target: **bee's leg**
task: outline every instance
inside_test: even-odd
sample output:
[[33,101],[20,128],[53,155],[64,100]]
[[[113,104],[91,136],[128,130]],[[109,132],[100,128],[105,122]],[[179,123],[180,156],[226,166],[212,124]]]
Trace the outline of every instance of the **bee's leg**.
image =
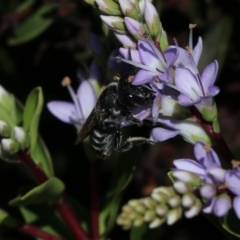
[[148,144],[155,144],[155,142],[147,138],[141,137],[132,137],[128,138],[121,146],[116,147],[116,144],[115,146],[115,150],[120,152],[124,152],[130,150],[134,145],[145,144],[145,143]]
[[128,112],[127,116],[127,120],[134,124],[139,125],[137,126],[142,126],[143,124],[143,122],[137,118],[134,117],[131,112]]
[[114,139],[114,149],[117,150],[121,147],[122,136],[120,127],[116,129]]

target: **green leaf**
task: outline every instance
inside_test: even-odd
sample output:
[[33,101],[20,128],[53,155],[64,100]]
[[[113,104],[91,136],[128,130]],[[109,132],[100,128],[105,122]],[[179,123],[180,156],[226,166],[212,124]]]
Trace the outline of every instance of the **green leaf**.
[[11,228],[17,228],[19,226],[19,222],[13,217],[11,216],[6,212],[2,209],[0,209],[0,226],[5,226]]
[[[137,160],[138,160],[141,147],[134,147],[133,149],[127,152],[121,154],[119,159],[116,162],[115,168],[113,172],[108,191],[106,197],[104,206],[100,216],[101,222],[101,228],[100,230],[101,234],[107,234],[115,224],[117,212],[118,212],[120,200],[121,200],[120,195],[128,185],[131,180],[136,167]],[[110,214],[105,214],[108,212]],[[116,161],[116,156],[115,159]]]
[[42,89],[39,87],[32,90],[27,99],[23,115],[23,126],[26,132],[28,132],[30,137],[31,145],[31,151],[34,149],[37,141],[38,133],[38,127],[41,113],[43,105],[43,98]]
[[158,234],[158,229],[149,229],[147,225],[148,224],[144,224],[138,227],[132,227],[130,233],[130,240],[147,240],[152,239],[150,240],[155,240],[159,239]]
[[25,20],[16,28],[15,29],[13,38],[8,39],[8,44],[11,45],[16,45],[25,43],[37,37],[45,31],[53,23],[53,19],[49,19],[51,18],[45,16],[45,15],[50,13],[51,11],[57,7],[57,5],[55,4],[46,4],[41,7],[34,13]]
[[0,107],[0,119],[4,121],[10,126],[12,127],[15,126],[15,122],[14,121],[7,110],[1,106]]
[[220,221],[223,228],[227,233],[231,235],[230,239],[240,239],[240,231],[239,227],[240,221],[236,216],[233,210],[232,210]]
[[174,183],[173,171],[171,171],[167,173],[168,176],[170,180]]
[[37,0],[25,0],[24,2],[19,5],[15,11],[16,12],[21,12],[32,6],[35,2]]
[[31,149],[30,153],[31,157],[38,166],[39,164],[48,177],[52,177],[54,174],[53,168],[52,161],[50,154],[44,142],[41,138],[40,135],[37,140],[37,142],[34,149]]
[[37,227],[48,233],[59,237],[63,237],[64,239],[73,240],[75,239],[68,227],[66,225],[61,218],[53,206],[49,204],[42,204],[40,205],[23,206],[19,208],[22,215],[26,223],[31,224],[32,224]]
[[10,201],[9,204],[12,206],[23,206],[31,204],[38,204],[47,202],[51,201],[55,201],[62,196],[63,193],[65,189],[63,182],[59,179],[55,177],[52,177],[47,181],[40,185],[32,189],[24,195],[16,198]]

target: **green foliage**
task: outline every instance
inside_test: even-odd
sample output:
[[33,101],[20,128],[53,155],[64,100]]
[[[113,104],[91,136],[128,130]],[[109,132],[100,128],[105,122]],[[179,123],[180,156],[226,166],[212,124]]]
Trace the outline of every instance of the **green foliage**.
[[228,239],[240,239],[239,219],[238,219],[233,211],[230,211],[228,215],[227,215],[220,221],[221,223],[222,228],[229,234],[230,234],[230,238]]
[[29,133],[30,139],[30,154],[35,163],[41,165],[44,171],[48,176],[52,176],[53,175],[53,171],[51,159],[50,155],[47,148],[44,143],[38,135],[38,127],[40,119],[40,117],[43,105],[43,98],[42,89],[39,87],[32,90],[27,99],[26,104],[23,115],[23,124],[25,131]]
[[130,233],[130,240],[147,240],[152,239],[150,240],[155,240],[159,239],[157,229],[151,229],[146,225],[148,224],[144,224],[138,227],[132,227]]
[[22,196],[20,196],[10,201],[9,204],[12,206],[25,206],[31,204],[39,204],[47,202],[53,202],[60,198],[62,195],[65,189],[63,182],[59,179],[55,177],[51,177],[50,179],[38,186],[32,189],[28,192]]
[[33,5],[36,1],[37,0],[26,0],[18,6],[16,10],[16,12],[21,12],[27,9]]
[[32,224],[37,227],[50,234],[61,237],[61,236],[65,238],[63,239],[73,240],[75,239],[69,229],[60,217],[56,210],[54,209],[52,205],[48,204],[40,204],[38,205],[24,206],[20,207],[20,211],[26,223],[31,224]]
[[19,224],[17,220],[13,217],[8,214],[8,213],[1,209],[0,210],[0,226],[5,226],[11,228],[16,228]]
[[116,161],[116,164],[111,178],[109,187],[106,196],[103,209],[100,215],[101,223],[101,227],[100,232],[103,234],[107,234],[112,228],[115,224],[116,218],[121,200],[121,194],[125,189],[128,185],[132,178],[136,165],[139,154],[140,148],[135,147],[134,149],[125,153],[121,154],[121,158]]
[[20,24],[14,31],[14,37],[8,39],[8,44],[11,45],[16,45],[25,43],[37,37],[50,27],[54,20],[52,18],[45,16],[48,14],[58,6],[55,4],[46,4],[41,7]]

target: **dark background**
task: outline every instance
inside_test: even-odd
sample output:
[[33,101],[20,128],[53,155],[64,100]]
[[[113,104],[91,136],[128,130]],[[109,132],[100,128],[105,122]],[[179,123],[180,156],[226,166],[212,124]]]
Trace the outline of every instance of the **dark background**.
[[[37,1],[30,12],[19,16],[7,7],[11,0],[0,0],[0,50],[4,48],[4,53],[0,57],[0,84],[24,103],[28,94],[35,86],[42,86],[44,94],[45,103],[54,100],[70,100],[68,93],[60,84],[63,77],[68,75],[72,80],[75,89],[78,84],[77,71],[90,63],[92,56],[88,44],[90,31],[102,36],[101,23],[97,14],[98,10],[91,7],[81,0]],[[238,107],[240,92],[239,76],[240,72],[240,33],[239,29],[240,1],[236,0],[205,1],[201,0],[166,0],[164,1],[156,1],[156,5],[160,10],[160,17],[164,28],[168,34],[170,43],[174,36],[182,48],[188,44],[188,24],[197,22],[198,26],[194,31],[195,43],[198,36],[202,36],[204,40],[208,39],[210,43],[203,54],[207,54],[211,61],[216,58],[222,63],[217,83],[221,90],[216,99],[219,110],[219,119],[223,134],[229,147],[238,159],[240,154],[239,121],[240,112]],[[50,114],[46,107],[44,107],[39,130],[51,153],[53,160],[56,175],[64,181],[68,192],[88,207],[89,203],[89,182],[89,163],[83,152],[82,145],[74,146],[76,135],[74,127],[61,122]],[[124,203],[131,198],[138,198],[149,195],[152,189],[157,186],[171,184],[166,175],[172,165],[172,160],[183,157],[192,157],[192,146],[178,138],[151,147],[143,146],[142,156],[137,168],[136,175],[125,193]],[[60,8],[50,14],[55,22],[39,36],[21,45],[14,46],[8,45],[8,40],[14,33],[14,29],[38,7],[49,2],[56,2],[60,4]],[[224,239],[222,233],[207,221],[203,215],[190,220],[183,219],[171,227],[163,226],[159,229],[159,239],[181,240]],[[21,218],[16,209],[9,208],[7,204],[9,200],[15,197],[21,184],[27,182],[28,178],[19,170],[18,166],[0,161],[0,207]],[[32,238],[12,230],[0,226],[0,239],[12,240]],[[116,226],[112,233],[112,239],[126,239],[128,234]],[[101,174],[101,187],[104,191],[110,171]],[[220,42],[227,37],[223,45],[225,47],[221,56],[219,56],[220,49],[216,49],[216,42]],[[114,47],[121,46],[116,42],[107,45],[108,50]],[[106,78],[101,79],[105,84],[110,81],[105,73]],[[146,126],[143,132],[147,135],[149,130]],[[209,63],[202,61],[200,67]],[[220,33],[214,30],[219,25]],[[223,19],[228,19],[224,23]]]

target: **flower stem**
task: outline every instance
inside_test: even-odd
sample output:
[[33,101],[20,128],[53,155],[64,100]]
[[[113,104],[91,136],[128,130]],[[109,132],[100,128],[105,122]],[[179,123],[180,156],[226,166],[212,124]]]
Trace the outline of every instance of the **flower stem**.
[[213,126],[211,122],[206,122],[208,121],[204,120],[200,112],[194,107],[190,107],[191,111],[198,122],[208,134],[214,142],[215,145],[217,149],[216,149],[219,154],[228,162],[231,164],[231,162],[234,158],[225,141],[221,134],[222,133],[218,133],[214,132]]
[[[69,227],[75,236],[77,240],[89,240],[89,238],[82,228],[80,224],[72,210],[69,205],[64,198],[61,198],[55,205],[56,208],[59,213],[65,222]],[[31,158],[29,154],[25,151],[19,151],[18,156],[18,162],[25,164],[38,180],[41,184],[42,183],[46,182],[49,178],[44,172]]]
[[98,180],[98,175],[99,161],[95,161],[91,164],[90,171],[90,192],[91,210],[91,222],[92,236],[92,240],[99,240],[99,199],[98,184],[99,178]]
[[40,238],[44,240],[63,240],[62,238],[55,236],[43,231],[40,229],[32,225],[28,224],[25,224],[21,225],[18,229],[18,230],[34,237]]
[[78,240],[89,240],[89,238],[84,231],[78,221],[76,217],[68,203],[62,198],[56,203],[56,207],[60,215],[65,219],[66,223],[72,231]]

